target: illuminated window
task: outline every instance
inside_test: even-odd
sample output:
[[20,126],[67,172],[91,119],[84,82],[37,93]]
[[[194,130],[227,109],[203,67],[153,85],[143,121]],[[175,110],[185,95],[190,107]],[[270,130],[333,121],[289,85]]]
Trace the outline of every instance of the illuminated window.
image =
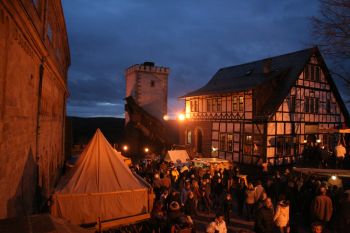
[[252,135],[245,135],[244,137],[243,152],[245,154],[251,154],[252,152]]
[[191,100],[190,102],[191,112],[198,112],[198,101],[196,100]]
[[219,98],[214,98],[216,99],[212,99],[212,112],[220,112],[221,110],[221,99]]
[[277,140],[277,153],[279,156],[290,155],[291,155],[293,145],[294,145],[292,137],[278,137]]
[[245,97],[241,96],[239,98],[239,111],[243,111],[244,98]]
[[237,97],[233,97],[233,104],[232,109],[233,111],[237,111],[238,110],[237,106],[238,98]]

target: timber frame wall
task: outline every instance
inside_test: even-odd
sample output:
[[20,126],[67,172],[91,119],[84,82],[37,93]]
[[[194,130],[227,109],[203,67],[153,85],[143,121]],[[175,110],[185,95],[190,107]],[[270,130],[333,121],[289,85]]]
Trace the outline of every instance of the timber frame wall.
[[320,141],[332,150],[338,139],[336,135],[327,134],[325,130],[331,128],[341,128],[345,123],[344,115],[341,111],[341,108],[323,71],[321,64],[314,55],[305,67],[277,110],[265,120],[260,120],[254,116],[255,104],[254,89],[233,93],[189,97],[185,98],[186,112],[186,121],[182,126],[181,142],[192,147],[192,154],[208,157],[217,157],[247,164],[259,164],[266,162],[277,165],[291,163],[298,159],[306,143],[315,143]]

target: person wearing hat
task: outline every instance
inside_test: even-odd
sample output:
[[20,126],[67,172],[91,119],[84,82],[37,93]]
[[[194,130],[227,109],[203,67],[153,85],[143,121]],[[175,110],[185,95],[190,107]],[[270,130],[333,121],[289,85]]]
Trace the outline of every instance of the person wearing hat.
[[187,220],[187,218],[181,210],[180,204],[178,202],[174,201],[170,203],[169,207],[168,216],[167,214],[168,219],[168,223],[169,231],[167,232],[175,232],[175,229],[181,228],[187,225],[188,225]]

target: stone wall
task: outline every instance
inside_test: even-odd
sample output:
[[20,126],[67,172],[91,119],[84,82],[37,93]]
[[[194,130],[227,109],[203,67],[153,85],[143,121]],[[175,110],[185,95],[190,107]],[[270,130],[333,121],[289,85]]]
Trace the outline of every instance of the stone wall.
[[[44,200],[40,196],[48,197],[52,190],[64,161],[64,131],[65,105],[67,93],[66,81],[67,77],[67,70],[70,63],[68,44],[63,14],[60,1],[2,0],[0,6],[0,139],[0,218],[18,216],[33,213],[39,211],[41,207],[40,201]],[[47,28],[48,22],[54,22],[56,26],[50,29],[55,39],[51,41],[47,35]],[[46,15],[44,9],[49,9],[56,12],[53,18]]]
[[[126,85],[126,97],[131,96],[133,97],[137,104],[145,110],[150,114],[162,121],[163,116],[167,114],[167,95],[169,68],[164,67],[160,67],[152,65],[141,65],[137,64],[130,67],[126,69],[125,73]],[[128,116],[126,116],[126,123],[129,121]]]

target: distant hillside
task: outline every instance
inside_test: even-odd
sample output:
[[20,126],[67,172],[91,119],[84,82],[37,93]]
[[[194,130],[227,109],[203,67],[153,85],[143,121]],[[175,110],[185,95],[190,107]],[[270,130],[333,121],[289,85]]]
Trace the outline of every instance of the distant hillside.
[[[102,117],[87,118],[77,117],[67,117],[67,128],[68,132],[67,143],[71,146],[79,144],[87,144],[90,140],[94,134],[97,128],[101,128],[100,129],[111,144],[116,143],[118,144],[123,142],[124,128],[124,118]],[[179,133],[178,122],[174,120],[170,120],[166,122],[166,126],[168,134],[168,138],[172,144],[179,144]]]
[[100,129],[110,143],[119,143],[123,137],[124,125],[124,118],[100,117],[91,118],[71,117],[67,117],[67,126],[70,132],[70,145],[83,144],[87,144],[94,134],[99,127]]

